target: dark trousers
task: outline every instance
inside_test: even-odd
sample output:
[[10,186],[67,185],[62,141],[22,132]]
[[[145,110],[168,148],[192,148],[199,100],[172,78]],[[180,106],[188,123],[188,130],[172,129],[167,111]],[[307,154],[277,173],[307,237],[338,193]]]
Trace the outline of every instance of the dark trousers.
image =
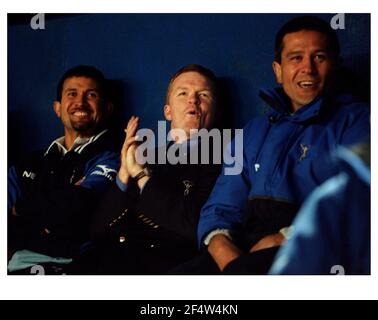
[[170,247],[166,246],[159,247],[155,245],[153,248],[149,247],[144,244],[133,244],[129,243],[121,247],[111,246],[102,248],[101,261],[98,265],[97,274],[102,275],[158,275],[167,274],[167,271],[191,259],[196,256],[196,252],[185,248],[178,248],[175,246]]
[[238,258],[233,261],[227,265],[223,271],[223,274],[244,275],[263,275],[267,274],[278,251],[279,247],[276,247],[257,251],[253,253],[249,253]]
[[268,273],[279,247],[275,247],[258,251],[254,253],[249,253],[241,256],[228,264],[221,273],[219,269],[212,257],[207,251],[198,257],[189,261],[170,270],[169,274],[184,275],[215,275],[219,274],[240,275],[263,275]]

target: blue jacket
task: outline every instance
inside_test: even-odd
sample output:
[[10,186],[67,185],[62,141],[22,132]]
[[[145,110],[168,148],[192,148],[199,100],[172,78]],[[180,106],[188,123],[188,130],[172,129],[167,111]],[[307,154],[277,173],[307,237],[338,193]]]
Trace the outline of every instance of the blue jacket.
[[[27,249],[55,257],[71,257],[81,251],[80,246],[89,239],[89,224],[90,218],[100,196],[114,181],[119,167],[119,158],[118,147],[114,141],[114,137],[107,131],[103,132],[91,138],[84,145],[80,145],[64,154],[58,143],[53,142],[46,152],[34,152],[26,156],[17,164],[10,168],[8,175],[8,209],[15,208],[18,215],[8,214],[8,247],[15,250]],[[43,231],[47,229],[48,233]]]
[[[305,197],[318,185],[330,176],[329,168],[319,160],[321,156],[327,154],[339,145],[349,145],[362,140],[370,135],[370,111],[368,105],[349,95],[341,95],[334,97],[319,97],[293,114],[289,113],[287,98],[281,89],[261,91],[260,95],[271,107],[267,113],[251,120],[243,130],[243,155],[242,172],[238,175],[225,175],[225,165],[207,202],[201,212],[198,233],[199,242],[201,246],[207,234],[216,229],[227,229],[236,237],[243,233],[248,235],[240,240],[247,248],[265,235],[277,232],[280,228],[290,225]],[[232,143],[228,149],[231,153],[234,147]]]
[[370,274],[370,170],[361,159],[347,149],[340,148],[336,154],[337,158],[334,165],[338,168],[339,173],[328,180],[315,190],[305,202],[294,222],[294,228],[293,236],[280,251],[270,273],[275,274]]

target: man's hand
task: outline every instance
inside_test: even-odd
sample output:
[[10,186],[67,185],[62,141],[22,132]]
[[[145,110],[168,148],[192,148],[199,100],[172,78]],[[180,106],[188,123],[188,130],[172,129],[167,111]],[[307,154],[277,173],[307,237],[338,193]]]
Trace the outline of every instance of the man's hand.
[[[130,176],[132,176],[132,172],[130,170],[136,171],[140,168],[135,168],[135,163],[136,163],[135,159],[136,141],[136,136],[135,135],[138,127],[139,117],[132,116],[129,121],[125,130],[126,136],[122,147],[121,154],[121,165],[118,173],[118,177],[122,183],[127,184],[129,181]],[[134,173],[137,174],[142,168],[138,172]]]
[[232,261],[239,257],[243,252],[237,248],[227,237],[222,234],[216,234],[210,241],[208,247],[208,251],[213,258],[217,264],[220,270],[223,271],[226,266]]
[[[136,150],[137,146],[134,142],[128,149],[126,157],[127,169],[131,177],[134,177],[143,170],[143,166],[139,164],[136,160]],[[142,189],[146,183],[150,178],[149,176],[145,176],[139,179],[138,178],[137,184],[140,190],[141,189]]]
[[282,234],[280,233],[276,233],[274,234],[268,235],[259,240],[250,250],[250,254],[251,253],[264,249],[272,248],[274,247],[283,245],[286,240]]

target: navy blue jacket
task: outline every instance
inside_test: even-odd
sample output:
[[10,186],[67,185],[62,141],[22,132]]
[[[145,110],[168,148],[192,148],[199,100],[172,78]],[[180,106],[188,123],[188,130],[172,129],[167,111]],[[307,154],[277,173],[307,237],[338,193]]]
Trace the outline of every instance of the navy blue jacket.
[[[218,164],[184,164],[170,164],[167,160],[167,164],[149,164],[148,167],[152,175],[141,193],[134,180],[130,182],[126,192],[122,192],[117,186],[112,186],[105,195],[94,215],[92,226],[92,237],[99,247],[103,247],[106,265],[99,268],[98,272],[108,274],[164,274],[174,267],[196,256],[198,252],[196,233],[200,211],[214,185],[221,168]],[[198,151],[194,148],[190,148],[187,156]]]
[[58,144],[54,142],[46,151],[28,154],[17,164],[10,168],[8,175],[8,209],[15,208],[18,215],[8,214],[8,247],[12,250],[27,249],[55,257],[72,257],[79,253],[81,244],[89,240],[89,219],[101,195],[114,181],[119,165],[119,158],[118,147],[109,132],[102,132],[85,143],[64,154]]
[[[334,97],[319,97],[293,114],[289,112],[287,98],[281,89],[262,91],[260,95],[271,107],[267,113],[251,120],[243,130],[243,158],[239,165],[243,167],[240,175],[225,175],[225,165],[207,202],[201,212],[198,233],[199,242],[201,246],[207,234],[216,229],[226,229],[231,231],[236,242],[240,241],[248,249],[265,235],[277,232],[280,228],[290,225],[299,207],[305,198],[313,189],[330,176],[329,168],[322,163],[321,158],[339,145],[349,145],[362,140],[370,135],[370,111],[368,105],[349,95],[341,95]],[[229,152],[236,146],[231,144]]]

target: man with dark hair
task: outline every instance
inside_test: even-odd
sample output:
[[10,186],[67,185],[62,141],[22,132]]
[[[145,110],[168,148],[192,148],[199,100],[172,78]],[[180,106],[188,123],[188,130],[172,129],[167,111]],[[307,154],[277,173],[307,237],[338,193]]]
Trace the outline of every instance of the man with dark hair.
[[[99,273],[112,274],[164,274],[173,267],[194,257],[198,253],[196,234],[200,209],[206,200],[220,171],[220,165],[206,164],[190,164],[190,155],[197,151],[201,141],[195,142],[191,134],[193,129],[211,129],[216,115],[217,101],[216,91],[217,83],[215,75],[209,70],[199,65],[188,65],[179,70],[171,79],[168,87],[166,103],[164,107],[165,119],[171,123],[171,137],[173,142],[166,150],[164,146],[164,163],[148,164],[146,169],[136,161],[138,117],[132,117],[127,125],[126,136],[121,155],[121,166],[117,176],[117,185],[111,188],[96,212],[92,230],[93,237],[104,253],[103,262],[99,269]],[[170,148],[185,148],[185,163],[170,164],[169,157]],[[182,134],[175,134],[176,130],[180,130]],[[156,151],[157,155],[162,149],[158,148]]]
[[8,247],[9,255],[8,271],[12,273],[28,273],[31,266],[43,264],[47,273],[52,273],[67,264],[74,266],[71,262],[86,252],[89,238],[88,233],[89,219],[98,199],[98,195],[112,183],[119,167],[119,154],[107,129],[107,120],[111,113],[113,107],[106,94],[106,81],[101,72],[90,66],[78,66],[67,71],[59,82],[56,100],[53,107],[58,118],[62,121],[64,128],[64,136],[55,140],[45,151],[32,153],[20,160],[18,164],[10,168],[8,175]]
[[306,196],[327,177],[327,167],[321,163],[319,156],[327,154],[339,145],[349,145],[367,137],[370,133],[369,110],[368,106],[351,95],[337,93],[333,90],[335,77],[339,62],[339,46],[336,34],[325,21],[311,16],[304,16],[292,20],[285,24],[277,34],[276,43],[276,55],[273,67],[277,82],[283,86],[278,89],[261,91],[260,95],[272,108],[266,115],[256,117],[244,128],[244,161],[240,164],[243,169],[241,175],[229,176],[221,174],[209,199],[202,210],[199,223],[198,237],[200,246],[208,251],[196,264],[197,272],[205,272],[211,268],[217,272],[251,274],[264,274],[268,271],[277,249],[284,243],[293,219]]

